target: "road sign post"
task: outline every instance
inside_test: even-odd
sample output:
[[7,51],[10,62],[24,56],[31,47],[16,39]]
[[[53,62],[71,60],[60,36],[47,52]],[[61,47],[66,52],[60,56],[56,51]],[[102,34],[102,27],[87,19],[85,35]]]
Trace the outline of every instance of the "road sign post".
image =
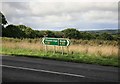
[[63,56],[64,52],[63,46],[61,46],[62,50],[62,54]]
[[56,50],[55,51],[55,46],[53,46],[53,51],[54,49],[53,54],[55,54]]
[[69,46],[67,46],[67,54],[69,54]]
[[[70,41],[68,39],[60,38],[49,38],[45,37],[44,39],[43,37],[42,43],[47,46],[48,45],[53,46],[54,46],[53,49],[54,50],[53,53],[57,52],[55,50],[55,46],[61,46],[62,50],[62,55],[64,53],[63,46],[69,46],[70,45]],[[47,47],[45,49],[47,53]]]
[[45,45],[45,56],[47,53],[47,45]]

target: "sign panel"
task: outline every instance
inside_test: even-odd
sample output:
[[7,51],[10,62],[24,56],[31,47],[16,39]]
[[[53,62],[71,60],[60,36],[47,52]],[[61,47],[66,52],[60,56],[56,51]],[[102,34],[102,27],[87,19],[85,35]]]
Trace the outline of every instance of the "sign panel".
[[59,45],[59,40],[54,38],[44,38],[43,41],[44,44],[47,45]]
[[66,39],[60,38],[43,38],[43,41],[42,39],[43,44],[48,45],[53,45],[56,46],[54,45],[59,46],[69,46],[70,45],[70,41]]
[[68,40],[64,39],[59,39],[59,46],[69,46],[70,42]]

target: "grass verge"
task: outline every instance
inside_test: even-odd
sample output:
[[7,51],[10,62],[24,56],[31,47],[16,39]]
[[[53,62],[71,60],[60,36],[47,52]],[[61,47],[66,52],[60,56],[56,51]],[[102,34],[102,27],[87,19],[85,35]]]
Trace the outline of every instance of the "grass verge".
[[10,55],[21,56],[33,57],[49,59],[59,60],[72,62],[83,63],[96,64],[109,66],[120,67],[118,64],[118,57],[114,56],[108,56],[110,57],[104,56],[100,56],[92,54],[91,55],[89,54],[83,53],[67,54],[65,53],[63,56],[62,54],[58,52],[54,54],[52,53],[54,52],[50,52],[50,51],[46,53],[43,51],[39,50],[25,49],[20,48],[16,48],[10,49],[12,48],[7,48],[3,47],[2,50],[2,52],[0,52],[2,54]]

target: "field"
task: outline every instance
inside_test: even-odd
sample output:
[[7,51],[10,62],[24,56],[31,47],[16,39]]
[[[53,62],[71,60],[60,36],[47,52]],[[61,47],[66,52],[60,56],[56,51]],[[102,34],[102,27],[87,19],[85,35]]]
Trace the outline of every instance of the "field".
[[[77,62],[88,63],[104,65],[117,66],[118,66],[118,43],[115,41],[106,41],[90,40],[91,41],[85,40],[77,40],[71,39],[71,45],[68,47],[63,47],[64,51],[64,52],[63,56],[61,53],[62,53],[61,47],[57,46],[56,47],[52,46],[47,46],[47,52],[45,52],[45,46],[42,44],[41,39],[20,39],[8,38],[2,37],[4,38],[0,38],[2,41],[2,45],[1,49],[2,49],[0,53],[2,54],[6,54],[22,56],[24,55],[26,56],[37,57],[49,59],[61,60],[68,61]],[[54,50],[55,48],[55,52],[54,54]]]

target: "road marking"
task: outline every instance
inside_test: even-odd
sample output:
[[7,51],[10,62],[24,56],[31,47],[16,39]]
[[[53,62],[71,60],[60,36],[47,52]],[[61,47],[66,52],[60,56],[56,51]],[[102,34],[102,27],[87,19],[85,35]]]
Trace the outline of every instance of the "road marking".
[[81,75],[68,73],[60,72],[52,71],[40,69],[39,70],[37,69],[28,68],[20,67],[13,66],[5,65],[0,65],[0,66],[5,67],[18,69],[27,70],[35,71],[40,72],[53,73],[54,74],[65,75],[78,77],[82,77],[82,78],[86,76]]

